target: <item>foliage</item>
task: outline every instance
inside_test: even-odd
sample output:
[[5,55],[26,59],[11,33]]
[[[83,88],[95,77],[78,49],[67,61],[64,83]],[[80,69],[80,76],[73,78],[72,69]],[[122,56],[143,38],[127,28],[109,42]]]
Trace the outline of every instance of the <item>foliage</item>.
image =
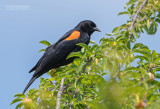
[[[66,109],[72,108],[77,109],[89,108],[98,109],[100,108],[105,109],[131,109],[138,108],[156,109],[160,108],[160,92],[160,83],[158,79],[160,78],[160,67],[159,62],[160,58],[160,54],[155,51],[156,50],[151,51],[148,47],[141,43],[136,43],[136,39],[140,37],[142,33],[146,32],[147,34],[152,35],[156,33],[158,25],[160,22],[160,0],[148,0],[138,14],[137,13],[136,21],[133,23],[133,18],[139,9],[139,8],[145,0],[131,0],[125,4],[125,12],[121,12],[117,15],[122,15],[127,14],[131,19],[124,24],[113,29],[112,34],[107,34],[110,38],[105,37],[101,39],[99,44],[91,41],[89,46],[84,44],[77,44],[83,47],[80,52],[72,53],[68,56],[68,58],[76,56],[77,57],[74,62],[68,65],[49,71],[48,73],[51,77],[48,79],[41,78],[39,89],[31,89],[26,95],[22,94],[16,94],[14,99],[11,104],[19,102],[16,109],[20,108],[27,109],[52,109],[56,107],[57,95],[61,83],[61,79],[65,77],[65,80],[63,86],[63,92],[61,95],[61,108]],[[49,47],[50,43],[46,41],[41,41],[42,44],[48,45]],[[133,63],[137,63],[133,67]],[[45,49],[40,50],[44,51]],[[131,25],[133,24],[133,28]]]

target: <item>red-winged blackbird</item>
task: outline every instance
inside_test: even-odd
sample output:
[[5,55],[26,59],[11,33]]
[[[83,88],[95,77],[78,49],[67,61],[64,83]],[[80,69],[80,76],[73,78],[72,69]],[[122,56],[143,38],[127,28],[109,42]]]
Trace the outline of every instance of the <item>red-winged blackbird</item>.
[[80,22],[77,26],[68,32],[62,37],[54,44],[48,47],[47,47],[45,52],[38,62],[37,63],[29,72],[30,73],[35,70],[35,71],[31,79],[27,85],[23,92],[24,93],[35,80],[36,79],[45,73],[54,68],[57,68],[61,66],[66,65],[70,63],[75,59],[73,58],[66,59],[68,55],[72,52],[76,52],[82,49],[81,48],[81,47],[76,44],[81,43],[89,44],[91,34],[95,31],[100,31],[97,27],[95,23],[89,20],[85,20],[85,21]]

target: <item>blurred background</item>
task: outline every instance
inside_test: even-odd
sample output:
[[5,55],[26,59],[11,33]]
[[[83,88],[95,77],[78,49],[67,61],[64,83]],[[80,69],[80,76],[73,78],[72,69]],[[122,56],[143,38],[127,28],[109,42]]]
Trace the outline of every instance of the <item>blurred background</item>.
[[[14,94],[21,93],[32,76],[32,74],[27,73],[36,63],[43,54],[38,52],[41,49],[47,47],[39,43],[42,40],[48,40],[51,44],[55,42],[68,31],[76,26],[80,21],[85,20],[91,20],[95,22],[102,32],[101,33],[95,32],[90,39],[99,43],[99,39],[103,37],[110,37],[105,35],[107,33],[111,33],[114,27],[118,26],[126,22],[128,18],[127,16],[116,16],[119,12],[124,10],[123,8],[127,0],[119,1],[121,0],[66,0],[68,1],[60,0],[46,0],[48,1],[40,0],[36,0],[32,1],[26,0],[1,0],[0,3],[0,75],[1,73],[0,82],[0,101],[1,109],[15,109],[15,104],[10,107],[10,103],[13,99]],[[136,40],[150,47],[151,50],[155,49],[158,52],[160,52],[159,46],[160,38],[160,32],[158,31],[155,36],[150,36],[144,33],[141,38]],[[39,80],[38,78],[31,86],[30,88],[38,88]],[[41,77],[49,78],[50,77],[46,74]]]

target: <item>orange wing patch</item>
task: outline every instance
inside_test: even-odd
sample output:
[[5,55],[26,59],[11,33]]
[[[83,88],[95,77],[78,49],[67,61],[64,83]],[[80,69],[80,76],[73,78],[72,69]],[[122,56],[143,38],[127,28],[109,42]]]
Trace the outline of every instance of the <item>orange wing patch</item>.
[[70,36],[65,39],[66,40],[71,40],[79,38],[80,34],[80,32],[78,31],[73,31],[73,32]]

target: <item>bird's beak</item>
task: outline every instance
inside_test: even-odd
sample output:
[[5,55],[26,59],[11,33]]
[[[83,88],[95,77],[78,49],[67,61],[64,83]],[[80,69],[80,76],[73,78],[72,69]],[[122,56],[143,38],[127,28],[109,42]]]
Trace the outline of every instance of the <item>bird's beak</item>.
[[97,27],[95,27],[94,30],[95,31],[101,32],[99,28]]

